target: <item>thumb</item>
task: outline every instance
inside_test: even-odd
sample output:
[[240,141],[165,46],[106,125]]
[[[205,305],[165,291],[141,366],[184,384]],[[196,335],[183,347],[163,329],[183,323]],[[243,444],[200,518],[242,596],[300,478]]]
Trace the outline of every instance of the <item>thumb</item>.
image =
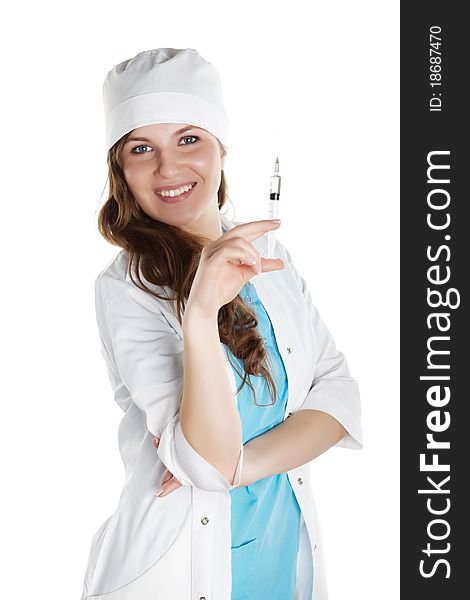
[[283,269],[285,266],[283,260],[278,258],[271,258],[261,257],[262,265],[262,272],[268,272]]

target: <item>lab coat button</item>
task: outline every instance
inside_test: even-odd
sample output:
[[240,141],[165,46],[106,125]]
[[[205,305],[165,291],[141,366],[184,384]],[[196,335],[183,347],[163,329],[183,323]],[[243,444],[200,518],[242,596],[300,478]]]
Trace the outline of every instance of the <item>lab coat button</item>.
[[317,545],[315,543],[314,547],[314,551],[318,550],[317,549]]
[[302,478],[299,477],[297,481],[298,481],[299,485],[302,485],[303,483],[303,482]]
[[209,521],[210,520],[206,517],[204,517],[201,519],[201,523],[204,525],[206,525]]
[[290,355],[291,353],[291,348],[289,347],[287,347],[287,351]]

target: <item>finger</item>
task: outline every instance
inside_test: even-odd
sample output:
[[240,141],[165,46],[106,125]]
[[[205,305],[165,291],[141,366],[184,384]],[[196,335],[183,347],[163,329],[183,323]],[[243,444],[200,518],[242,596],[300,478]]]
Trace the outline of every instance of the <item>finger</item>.
[[227,243],[218,248],[210,257],[215,265],[228,261],[238,265],[243,264],[250,266],[254,265],[259,261],[260,255],[250,243],[240,239],[238,239],[230,243]]
[[285,265],[282,259],[276,258],[271,259],[263,257],[261,257],[262,264],[262,268],[261,271],[264,272],[268,272],[282,269],[286,266]]
[[237,243],[243,248],[245,248],[246,253],[249,258],[248,261],[244,261],[249,268],[256,274],[260,273],[262,268],[261,261],[261,254],[259,250],[250,242],[244,239],[245,238],[237,237]]
[[177,479],[173,477],[172,480],[167,483],[163,486],[162,486],[161,490],[156,492],[155,495],[159,497],[167,496],[170,493],[181,486],[181,484]]
[[[244,275],[243,278],[245,282],[253,276],[259,273],[261,268],[261,264],[260,261],[254,260],[245,261],[241,259],[230,259],[227,261],[239,266]],[[244,276],[246,272],[246,277]]]
[[156,437],[154,437],[153,440],[153,444],[158,450],[159,442],[160,444],[160,439]]
[[285,268],[284,260],[277,258],[272,258],[260,257],[260,261],[255,265],[250,265],[255,271],[254,273],[250,272],[247,272],[246,275],[245,283],[256,275],[260,273],[273,271],[278,270]]
[[162,486],[170,480],[173,476],[173,475],[167,468],[166,470],[162,477],[160,484]]
[[268,219],[265,220],[253,221],[237,225],[228,231],[224,233],[222,237],[226,239],[236,236],[244,237],[246,240],[251,241],[260,237],[268,231],[273,230],[279,227],[281,223]]

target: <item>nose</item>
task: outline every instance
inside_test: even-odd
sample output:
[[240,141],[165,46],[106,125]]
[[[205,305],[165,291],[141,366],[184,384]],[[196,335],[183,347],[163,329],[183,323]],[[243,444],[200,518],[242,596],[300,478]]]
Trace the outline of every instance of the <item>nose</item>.
[[156,154],[155,172],[162,180],[167,179],[171,179],[175,177],[179,171],[181,166],[181,157],[171,149],[162,149]]

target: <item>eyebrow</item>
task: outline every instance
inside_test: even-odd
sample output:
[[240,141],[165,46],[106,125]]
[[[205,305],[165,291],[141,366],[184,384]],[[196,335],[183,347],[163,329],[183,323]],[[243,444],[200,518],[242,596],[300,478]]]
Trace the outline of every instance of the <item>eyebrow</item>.
[[[148,138],[138,136],[140,137],[133,137],[129,138],[126,142],[126,144],[133,141],[142,141],[149,142],[153,141]],[[176,136],[188,130],[193,129],[198,129],[196,126],[190,125],[176,131],[173,135]]]

